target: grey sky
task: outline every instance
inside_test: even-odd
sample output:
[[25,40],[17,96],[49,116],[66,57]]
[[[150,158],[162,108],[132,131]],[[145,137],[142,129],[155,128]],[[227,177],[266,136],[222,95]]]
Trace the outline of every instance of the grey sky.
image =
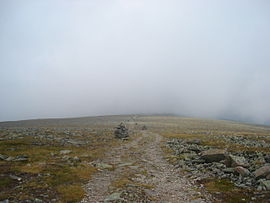
[[50,117],[68,117],[132,113],[170,113],[200,117],[238,119],[260,123],[270,123],[270,2],[266,0],[162,0],[61,0],[44,1],[34,0],[1,0],[0,8],[0,121]]

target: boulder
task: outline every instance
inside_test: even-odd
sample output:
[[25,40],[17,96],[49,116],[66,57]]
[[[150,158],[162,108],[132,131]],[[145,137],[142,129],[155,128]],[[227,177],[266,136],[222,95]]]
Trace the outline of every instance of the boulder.
[[226,157],[225,164],[229,167],[238,167],[236,166],[248,167],[249,165],[249,164],[245,158],[240,156],[228,155]]
[[241,166],[237,166],[236,168],[235,166],[235,170],[234,168],[235,172],[236,172],[242,176],[244,177],[245,176],[249,176],[250,175],[250,171],[247,169]]
[[270,173],[270,166],[264,166],[262,167],[261,167],[254,172],[254,174],[257,179],[265,177],[269,175]]
[[201,158],[203,159],[207,162],[218,162],[225,159],[226,151],[218,149],[212,149],[204,151],[201,154]]

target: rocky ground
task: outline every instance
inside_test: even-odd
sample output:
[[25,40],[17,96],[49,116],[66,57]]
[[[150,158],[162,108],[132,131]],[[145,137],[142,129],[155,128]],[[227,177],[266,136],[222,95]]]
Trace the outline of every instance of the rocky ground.
[[91,175],[96,171],[95,167],[88,165],[88,163],[102,156],[105,151],[117,144],[122,144],[114,139],[112,130],[83,128],[50,128],[46,127],[38,128],[29,128],[22,127],[18,128],[0,128],[0,201],[7,202],[78,202],[84,195],[84,191],[82,185],[88,181]]
[[270,202],[269,181],[270,127],[250,125],[226,121],[216,121],[165,116],[131,116],[117,116],[65,119],[59,119],[37,120],[0,123],[0,203],[19,202],[39,203],[54,202],[60,203],[71,202],[194,202]]
[[[195,138],[191,139],[187,138],[170,139],[167,143],[168,148],[171,149],[174,156],[171,159],[175,166],[186,171],[186,175],[199,183],[205,182],[207,180],[222,180],[222,183],[227,184],[228,188],[226,189],[232,189],[235,187],[242,189],[245,195],[239,196],[240,197],[239,201],[248,202],[257,202],[268,201],[270,197],[269,193],[270,189],[270,141],[268,136],[211,136],[211,138],[205,137],[201,139]],[[217,196],[222,194],[220,190]],[[212,142],[208,142],[210,138]],[[236,148],[232,148],[233,144]]]

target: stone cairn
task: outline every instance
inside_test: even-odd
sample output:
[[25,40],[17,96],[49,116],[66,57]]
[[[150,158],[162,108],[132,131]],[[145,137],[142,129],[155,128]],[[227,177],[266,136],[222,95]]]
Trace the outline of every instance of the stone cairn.
[[144,124],[142,127],[142,130],[147,130],[147,128]]
[[128,139],[129,135],[128,128],[121,122],[116,128],[114,132],[115,136],[115,138],[121,139],[125,140]]

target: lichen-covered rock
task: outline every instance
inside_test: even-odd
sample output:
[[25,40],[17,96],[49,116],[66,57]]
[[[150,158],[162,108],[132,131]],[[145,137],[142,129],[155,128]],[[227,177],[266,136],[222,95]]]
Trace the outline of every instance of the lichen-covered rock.
[[203,151],[201,154],[201,158],[205,160],[207,162],[218,162],[225,159],[226,151],[218,149],[209,149],[211,150]]

